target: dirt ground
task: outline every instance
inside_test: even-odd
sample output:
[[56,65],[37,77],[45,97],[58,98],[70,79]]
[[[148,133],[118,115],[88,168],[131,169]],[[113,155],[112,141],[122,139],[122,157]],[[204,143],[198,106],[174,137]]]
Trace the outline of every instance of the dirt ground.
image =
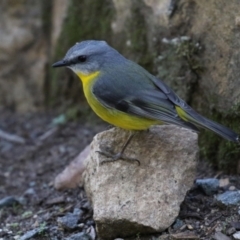
[[[30,230],[38,229],[38,233],[29,239],[70,239],[75,233],[85,232],[94,238],[94,232],[91,232],[95,225],[92,219],[92,211],[82,188],[59,192],[53,188],[53,181],[57,174],[61,172],[87,144],[91,142],[92,137],[107,126],[99,121],[94,127],[85,119],[60,125],[51,125],[52,121],[56,116],[52,113],[38,113],[21,116],[6,110],[0,110],[0,129],[17,135],[26,139],[26,143],[22,144],[0,138],[0,200],[11,196],[9,206],[0,207],[0,240],[18,239]],[[232,239],[232,235],[240,229],[240,213],[238,207],[224,207],[219,205],[212,196],[207,196],[194,185],[182,205],[180,214],[175,223],[165,233],[148,236],[137,236],[132,239],[223,239]],[[198,172],[198,178],[213,177],[229,180],[229,184],[219,189],[219,193],[227,190],[231,187],[240,190],[240,181],[238,176],[229,176],[216,172],[205,163],[201,162]],[[59,218],[77,209],[82,210],[82,216],[75,228],[67,228],[59,224]],[[11,201],[15,201],[14,205]]]

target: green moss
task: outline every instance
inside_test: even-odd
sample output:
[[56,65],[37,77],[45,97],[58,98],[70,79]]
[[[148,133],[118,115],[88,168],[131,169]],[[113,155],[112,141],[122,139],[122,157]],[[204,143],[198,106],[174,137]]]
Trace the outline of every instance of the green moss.
[[[200,153],[202,157],[212,163],[216,167],[221,170],[224,170],[225,172],[236,173],[239,171],[238,166],[240,158],[240,148],[239,144],[234,143],[224,139],[213,133],[209,131],[203,131],[200,135]],[[212,110],[212,114],[208,116],[206,114],[205,116],[223,125],[227,126],[235,131],[235,132],[240,133],[239,115],[240,111],[240,107],[236,104],[230,111],[225,113],[224,115],[220,113],[215,110]],[[206,110],[210,110],[206,108]]]
[[52,0],[42,0],[41,3],[42,22],[42,27],[43,31],[42,31],[45,36],[45,38],[48,40],[46,41],[50,41],[50,39],[52,27],[51,21],[52,15],[51,16],[52,10]]
[[[53,4],[52,0],[45,0],[41,1],[41,9],[42,17],[41,15],[42,21],[42,32],[47,43],[47,50],[46,54],[50,60],[50,43],[51,41],[50,36],[51,38],[52,24],[51,22],[52,18],[52,4]],[[45,73],[46,71],[45,79],[43,87],[43,91],[45,95],[45,100],[44,98],[45,105],[47,105],[49,97],[50,90],[49,85],[50,87],[49,74],[49,67],[50,63],[47,63],[45,67]]]
[[193,41],[189,40],[190,41],[183,41],[175,47],[177,56],[181,57],[179,58],[184,58],[187,62],[190,70],[194,72],[199,74],[203,72],[204,68],[202,63],[198,56],[201,51],[201,48],[198,42]]
[[175,92],[186,101],[190,103],[193,96],[194,91],[198,84],[197,83],[199,74],[203,71],[203,64],[200,59],[199,54],[201,53],[201,49],[198,43],[185,37],[175,38],[171,40],[166,40],[166,42],[162,47],[161,51],[161,55],[155,58],[155,64],[157,71],[157,76],[162,79],[168,84],[172,87]]
[[130,44],[129,44],[128,48],[129,52],[125,54],[128,55],[131,59],[150,71],[153,69],[153,61],[155,56],[153,55],[152,51],[149,51],[148,44],[147,36],[148,32],[148,28],[144,19],[143,10],[145,6],[143,2],[134,0],[131,5],[131,16],[126,22],[126,36]]

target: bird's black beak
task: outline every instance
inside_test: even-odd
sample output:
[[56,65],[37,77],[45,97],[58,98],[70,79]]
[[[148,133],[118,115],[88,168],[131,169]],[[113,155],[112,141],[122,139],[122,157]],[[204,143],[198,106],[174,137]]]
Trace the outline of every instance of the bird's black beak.
[[61,60],[57,62],[52,65],[52,67],[57,68],[55,67],[60,67],[67,66],[70,64],[65,60]]

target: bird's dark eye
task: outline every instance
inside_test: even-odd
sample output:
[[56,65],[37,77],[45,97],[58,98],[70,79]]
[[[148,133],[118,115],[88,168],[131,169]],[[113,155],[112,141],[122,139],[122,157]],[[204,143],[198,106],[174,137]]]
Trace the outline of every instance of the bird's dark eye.
[[84,62],[86,61],[87,57],[88,56],[82,55],[81,56],[77,56],[79,57],[77,58],[79,62],[83,63]]

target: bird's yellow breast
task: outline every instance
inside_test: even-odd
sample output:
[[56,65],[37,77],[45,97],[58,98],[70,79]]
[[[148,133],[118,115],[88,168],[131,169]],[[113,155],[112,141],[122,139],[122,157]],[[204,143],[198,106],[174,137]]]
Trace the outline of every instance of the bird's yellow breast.
[[122,112],[116,109],[110,108],[108,108],[101,104],[98,100],[94,95],[92,91],[92,87],[93,87],[95,81],[97,81],[100,74],[100,72],[96,72],[86,75],[78,72],[77,74],[80,79],[81,79],[83,86],[83,90],[86,98],[89,104],[95,113],[101,118],[105,121],[111,124],[124,129],[133,130],[143,130],[148,128],[152,125],[157,124],[159,124],[159,122],[154,120],[138,117]]

